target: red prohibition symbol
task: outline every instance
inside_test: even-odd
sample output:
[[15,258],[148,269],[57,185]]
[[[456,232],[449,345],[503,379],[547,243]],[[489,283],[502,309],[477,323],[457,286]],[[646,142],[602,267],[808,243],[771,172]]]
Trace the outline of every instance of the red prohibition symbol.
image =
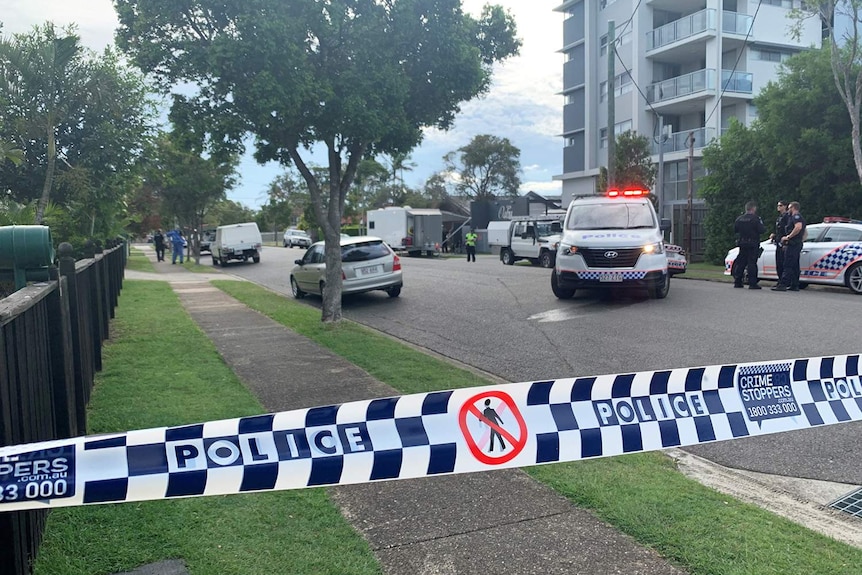
[[[467,400],[460,409],[458,422],[470,451],[477,460],[488,465],[497,465],[505,463],[516,457],[525,447],[527,440],[527,427],[523,417],[511,396],[501,391],[491,390],[476,395]],[[517,437],[505,428],[512,429],[512,423],[517,423],[518,431]],[[483,426],[476,426],[480,422]]]

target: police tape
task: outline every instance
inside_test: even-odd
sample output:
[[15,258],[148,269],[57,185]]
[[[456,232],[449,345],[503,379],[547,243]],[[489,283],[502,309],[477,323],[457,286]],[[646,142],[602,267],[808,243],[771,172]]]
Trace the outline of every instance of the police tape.
[[290,489],[412,478],[572,461],[705,443],[862,420],[862,389],[859,354],[528,382],[408,395],[176,427],[152,429],[0,448],[0,511],[4,511]]

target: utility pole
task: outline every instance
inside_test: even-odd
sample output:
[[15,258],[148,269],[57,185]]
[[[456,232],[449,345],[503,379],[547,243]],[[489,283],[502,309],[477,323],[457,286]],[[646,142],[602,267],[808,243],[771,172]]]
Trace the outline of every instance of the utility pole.
[[664,144],[668,138],[665,132],[665,127],[663,121],[663,116],[658,115],[659,127],[659,133],[658,138],[653,140],[659,145],[659,153],[657,187],[657,197],[658,203],[659,219],[664,218],[664,178],[663,174],[664,160]]
[[688,136],[688,145],[689,149],[688,160],[688,175],[686,221],[685,244],[686,255],[690,263],[692,256],[692,222],[693,200],[693,158],[695,139],[694,131],[691,131]]
[[608,124],[607,128],[608,138],[608,145],[607,149],[608,153],[607,169],[608,175],[608,188],[612,187],[616,184],[615,177],[615,81],[615,21],[611,19],[608,23],[608,37],[607,41],[608,73],[607,85],[608,97]]

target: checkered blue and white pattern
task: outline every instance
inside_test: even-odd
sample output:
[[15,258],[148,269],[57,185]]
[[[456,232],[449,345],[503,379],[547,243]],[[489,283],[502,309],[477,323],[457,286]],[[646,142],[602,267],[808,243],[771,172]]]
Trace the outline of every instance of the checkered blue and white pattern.
[[612,456],[862,420],[862,387],[859,355],[850,355],[549,380],[409,395],[184,426],[0,448],[0,511],[289,489],[401,479]]
[[862,257],[862,243],[850,243],[837,248],[814,263],[811,267],[815,269],[834,271],[842,270],[852,262]]
[[646,276],[647,271],[625,271],[621,272],[617,271],[611,272],[583,271],[578,271],[577,274],[580,280],[585,280],[600,281],[602,277],[612,274],[622,274],[623,281],[640,280]]

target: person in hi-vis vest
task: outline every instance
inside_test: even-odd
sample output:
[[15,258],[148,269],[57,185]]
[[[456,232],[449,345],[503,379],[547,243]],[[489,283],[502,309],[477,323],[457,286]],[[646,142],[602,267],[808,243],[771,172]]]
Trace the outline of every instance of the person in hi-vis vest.
[[465,242],[467,253],[467,261],[476,261],[475,254],[476,247],[476,243],[478,239],[478,235],[472,230],[465,235]]

